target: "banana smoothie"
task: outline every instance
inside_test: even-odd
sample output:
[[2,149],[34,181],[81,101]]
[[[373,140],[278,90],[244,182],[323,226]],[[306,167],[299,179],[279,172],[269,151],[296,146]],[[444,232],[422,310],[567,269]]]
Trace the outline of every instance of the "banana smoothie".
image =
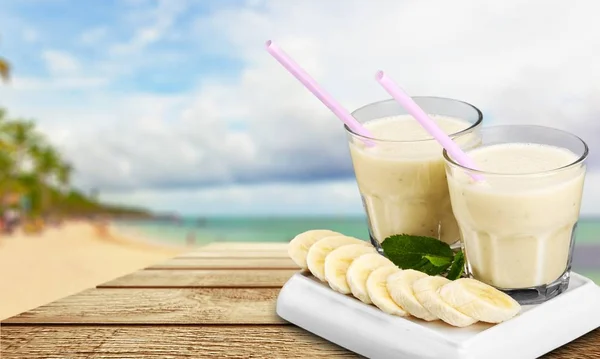
[[[469,273],[476,279],[501,289],[511,290],[547,286],[560,280],[570,269],[572,241],[575,226],[578,220],[585,174],[585,168],[582,163],[587,153],[587,146],[583,154],[574,152],[575,146],[569,149],[549,144],[516,142],[491,144],[467,152],[473,159],[484,179],[476,183],[462,167],[448,160],[448,182],[452,207],[459,225]],[[520,136],[529,132],[534,139],[557,138],[562,132],[541,128],[523,126]],[[519,135],[518,129],[511,132],[513,137]],[[559,143],[569,143],[565,140]]]
[[[388,236],[399,234],[419,235],[433,237],[450,244],[457,242],[459,238],[458,226],[452,213],[441,147],[411,115],[396,115],[371,120],[363,123],[375,140],[374,145],[369,146],[355,138],[350,140],[350,152],[357,182],[368,218],[371,236],[380,243]],[[475,125],[462,119],[438,115],[430,116],[447,134],[454,134],[468,129]],[[477,138],[474,133],[470,136],[466,135],[461,137],[460,142],[465,145]]]

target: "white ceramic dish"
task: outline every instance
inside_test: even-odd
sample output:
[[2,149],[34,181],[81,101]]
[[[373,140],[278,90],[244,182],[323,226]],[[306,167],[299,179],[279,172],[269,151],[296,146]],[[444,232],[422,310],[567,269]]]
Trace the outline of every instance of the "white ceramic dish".
[[307,273],[297,273],[283,286],[277,301],[277,314],[282,318],[323,338],[368,358],[429,359],[437,358],[452,359],[527,359],[536,358],[565,344],[600,326],[600,287],[587,278],[572,272],[568,291],[540,305],[524,306],[520,314],[509,321],[496,325],[478,323],[466,328],[455,328],[440,321],[428,322],[389,315],[350,296],[339,294]]

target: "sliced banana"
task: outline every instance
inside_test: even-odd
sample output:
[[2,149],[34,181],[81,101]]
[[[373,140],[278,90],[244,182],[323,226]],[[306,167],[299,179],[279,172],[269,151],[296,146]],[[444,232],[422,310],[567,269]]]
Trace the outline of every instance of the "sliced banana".
[[389,276],[401,270],[394,265],[390,266],[385,265],[372,271],[368,277],[366,282],[366,286],[369,297],[375,306],[384,312],[393,315],[404,317],[409,315],[409,313],[396,303],[391,297],[388,291],[386,283]]
[[520,304],[510,296],[491,286],[471,278],[461,278],[445,285],[440,288],[439,292],[440,296],[444,301],[464,314],[483,322],[494,323],[499,323],[507,320],[513,317],[519,313],[521,308]]
[[353,261],[360,256],[367,253],[376,253],[376,249],[372,246],[366,246],[362,244],[350,244],[339,247],[328,254],[325,259],[324,268],[324,272],[326,280],[332,289],[343,294],[347,294],[352,293],[346,279],[347,270]]
[[428,276],[417,280],[413,284],[413,291],[418,301],[431,313],[450,325],[458,327],[465,327],[473,324],[477,322],[477,320],[460,312],[444,301],[439,294],[438,289],[446,284],[451,283],[449,279],[439,276]]
[[307,269],[307,263],[306,259],[309,248],[316,242],[326,237],[337,236],[343,236],[340,233],[329,230],[324,230],[318,229],[316,230],[310,230],[297,235],[288,243],[288,254],[293,261],[300,267],[303,269]]
[[359,244],[373,248],[372,243],[364,241],[357,238],[342,235],[340,236],[336,236],[326,237],[316,242],[309,248],[306,259],[307,266],[311,273],[317,278],[322,281],[326,281],[324,266],[326,256],[334,250],[344,245],[353,244]]
[[438,320],[438,318],[426,309],[416,298],[413,291],[413,284],[416,280],[427,277],[429,276],[425,273],[410,269],[400,271],[389,276],[387,279],[386,285],[391,297],[396,303],[407,311],[412,315],[418,318],[428,321]]
[[366,286],[367,279],[373,270],[385,266],[393,266],[397,268],[389,259],[378,253],[368,253],[360,256],[353,261],[347,270],[346,279],[352,294],[358,299],[367,304],[371,304],[372,302],[368,294]]

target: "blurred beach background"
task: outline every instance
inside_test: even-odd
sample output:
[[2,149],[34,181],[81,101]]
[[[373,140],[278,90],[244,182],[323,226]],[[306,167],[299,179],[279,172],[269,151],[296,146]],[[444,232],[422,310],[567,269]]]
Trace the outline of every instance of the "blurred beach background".
[[265,41],[272,38],[350,110],[388,97],[374,81],[374,73],[382,68],[411,94],[448,97],[468,101],[484,111],[484,125],[511,123],[541,124],[571,131],[584,139],[591,148],[575,258],[575,270],[600,282],[600,162],[596,149],[600,143],[600,64],[600,42],[595,18],[600,4],[591,0],[572,3],[556,1],[397,1],[238,0],[224,1],[160,0],[113,0],[86,2],[71,0],[5,0],[0,3],[0,236],[0,320],[169,258],[189,248],[212,242],[285,242],[304,230],[324,228],[367,239],[366,222],[351,165],[344,131],[337,119],[263,50]]

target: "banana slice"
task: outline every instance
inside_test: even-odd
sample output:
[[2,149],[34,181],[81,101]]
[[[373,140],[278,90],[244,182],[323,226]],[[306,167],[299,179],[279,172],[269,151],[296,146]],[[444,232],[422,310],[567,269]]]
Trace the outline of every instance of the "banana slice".
[[376,249],[372,246],[366,246],[362,244],[348,244],[340,247],[334,250],[326,256],[324,266],[325,277],[327,281],[332,289],[343,294],[347,294],[352,293],[346,279],[347,270],[353,261],[360,256],[367,253],[376,253]]
[[513,317],[519,313],[521,308],[520,304],[510,296],[493,287],[471,278],[461,278],[445,285],[440,288],[439,293],[441,298],[448,304],[464,314],[483,322],[494,323],[499,323],[507,320]]
[[430,312],[448,324],[458,327],[465,327],[473,324],[477,322],[477,320],[460,312],[451,306],[442,299],[439,294],[438,289],[446,284],[451,283],[449,279],[439,276],[429,276],[416,280],[413,284],[413,291],[418,301]]
[[372,304],[372,302],[367,291],[366,285],[367,279],[373,270],[385,266],[393,266],[397,268],[389,259],[378,253],[368,253],[360,256],[353,261],[347,270],[346,279],[352,294],[358,299],[367,304]]
[[410,269],[400,271],[389,276],[387,279],[386,285],[391,297],[396,303],[407,311],[412,315],[418,318],[428,321],[438,320],[438,318],[426,309],[416,298],[413,291],[413,284],[416,280],[427,277],[429,276],[425,273]]
[[306,259],[307,266],[311,273],[317,278],[322,281],[326,281],[324,267],[325,259],[328,254],[334,250],[344,245],[353,244],[361,244],[373,248],[372,243],[364,241],[357,238],[342,235],[338,236],[326,237],[316,242],[309,248]]
[[385,265],[372,271],[368,277],[366,283],[367,292],[374,305],[384,312],[393,315],[404,317],[409,316],[409,313],[396,303],[391,297],[386,286],[387,278],[400,270],[399,268],[394,265],[390,266]]
[[289,242],[288,249],[288,254],[293,261],[300,267],[303,269],[307,269],[307,264],[306,259],[309,248],[316,242],[326,237],[337,236],[343,236],[340,233],[329,230],[322,230],[319,229],[315,230],[310,230],[297,235]]

